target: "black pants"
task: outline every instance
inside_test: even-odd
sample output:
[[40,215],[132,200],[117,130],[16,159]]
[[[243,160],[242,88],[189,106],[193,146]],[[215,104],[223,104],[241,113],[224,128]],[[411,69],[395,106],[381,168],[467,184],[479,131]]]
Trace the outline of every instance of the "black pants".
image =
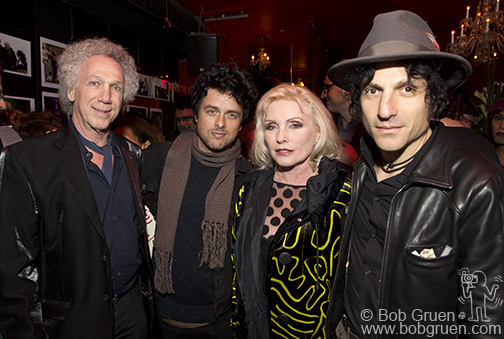
[[164,339],[186,339],[232,339],[232,330],[229,319],[214,323],[204,326],[196,328],[188,329],[183,328],[179,328],[171,326],[161,319],[161,326]]
[[148,334],[148,329],[146,316],[139,282],[127,293],[127,294],[121,297],[116,301],[114,301],[114,339],[146,339]]

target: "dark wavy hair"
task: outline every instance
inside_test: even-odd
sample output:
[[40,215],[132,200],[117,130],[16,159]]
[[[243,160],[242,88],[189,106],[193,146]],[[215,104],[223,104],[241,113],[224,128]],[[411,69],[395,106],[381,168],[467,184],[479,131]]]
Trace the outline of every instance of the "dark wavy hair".
[[495,115],[499,113],[504,111],[504,97],[497,101],[492,105],[488,111],[487,118],[487,136],[488,140],[493,144],[491,145],[497,146],[494,139],[493,140],[492,127],[492,122],[494,118]]
[[195,115],[198,116],[199,110],[201,103],[206,96],[209,88],[215,89],[220,93],[229,93],[241,107],[243,111],[243,118],[241,122],[242,126],[251,121],[254,116],[255,110],[257,104],[259,92],[252,80],[252,76],[248,73],[240,68],[233,62],[228,64],[214,64],[209,71],[202,73],[193,85],[192,94],[192,108]]
[[12,124],[13,122],[13,128],[19,133],[30,137],[34,137],[42,135],[57,129],[61,127],[61,123],[53,113],[49,111],[36,112],[26,113],[16,110],[12,112],[11,119]]
[[129,127],[140,143],[143,144],[148,140],[151,144],[157,141],[157,138],[154,131],[149,123],[144,119],[138,116],[132,115],[126,117],[115,120],[112,125],[112,129],[123,126]]
[[[408,77],[408,83],[413,79],[424,79],[427,83],[425,99],[431,119],[442,119],[446,114],[445,109],[449,103],[449,99],[447,91],[447,87],[441,75],[440,71],[441,65],[433,61],[417,60],[412,60],[398,61],[396,65],[405,67]],[[356,118],[361,119],[362,117],[361,94],[365,87],[373,80],[377,65],[372,65],[360,66],[348,72],[345,78],[352,101],[350,109],[355,109]]]
[[179,97],[174,103],[175,109],[179,110],[183,110],[187,109],[192,108],[192,104],[191,102],[192,98],[191,95],[187,94]]

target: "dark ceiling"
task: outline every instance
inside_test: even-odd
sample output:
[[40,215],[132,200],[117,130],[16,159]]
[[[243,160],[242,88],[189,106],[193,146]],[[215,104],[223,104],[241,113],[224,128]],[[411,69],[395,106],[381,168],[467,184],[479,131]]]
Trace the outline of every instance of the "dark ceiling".
[[257,53],[261,43],[254,37],[269,35],[273,40],[264,41],[264,47],[271,58],[273,70],[284,75],[289,75],[292,44],[293,48],[293,61],[294,79],[301,78],[310,88],[319,89],[326,69],[341,59],[355,57],[361,44],[372,26],[372,20],[377,14],[399,9],[413,11],[425,19],[431,27],[443,51],[449,42],[451,30],[456,29],[465,13],[467,4],[471,6],[471,16],[474,16],[478,0],[422,0],[418,1],[408,0],[350,0],[346,1],[296,0],[177,0],[182,6],[199,16],[203,6],[204,17],[228,15],[248,14],[249,55]]

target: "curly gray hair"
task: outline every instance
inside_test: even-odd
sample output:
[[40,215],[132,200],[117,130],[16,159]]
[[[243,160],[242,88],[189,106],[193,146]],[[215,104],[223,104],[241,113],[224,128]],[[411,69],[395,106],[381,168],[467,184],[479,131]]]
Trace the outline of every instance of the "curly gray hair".
[[73,102],[70,101],[67,96],[68,91],[76,88],[78,83],[78,74],[81,64],[90,57],[96,55],[104,55],[113,59],[121,66],[123,71],[125,80],[123,98],[123,104],[127,104],[133,100],[138,89],[139,83],[139,77],[134,59],[123,46],[117,44],[112,42],[106,38],[90,38],[72,43],[67,47],[59,58],[58,63],[58,79],[60,84],[60,88],[58,94],[59,98],[59,102],[63,111],[70,117],[73,112]]

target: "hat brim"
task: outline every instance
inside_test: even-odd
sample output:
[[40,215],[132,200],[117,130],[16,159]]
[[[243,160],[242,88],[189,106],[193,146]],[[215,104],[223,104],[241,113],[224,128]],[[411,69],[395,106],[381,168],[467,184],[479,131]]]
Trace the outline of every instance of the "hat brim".
[[379,56],[361,57],[344,61],[334,65],[328,70],[327,74],[330,80],[339,87],[348,90],[348,85],[345,79],[346,74],[350,71],[359,66],[369,65],[386,62],[391,62],[415,59],[436,61],[441,64],[441,77],[445,80],[448,90],[453,90],[460,86],[468,79],[472,72],[472,68],[469,62],[464,58],[457,55],[445,52],[435,52],[427,51],[423,52],[405,53]]

